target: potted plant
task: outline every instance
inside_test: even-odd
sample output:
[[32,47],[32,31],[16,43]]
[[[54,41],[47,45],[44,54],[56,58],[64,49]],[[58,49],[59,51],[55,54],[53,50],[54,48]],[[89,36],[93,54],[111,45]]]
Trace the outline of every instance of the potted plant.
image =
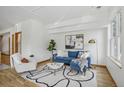
[[51,51],[52,55],[52,62],[53,60],[53,51],[56,50],[55,46],[56,48],[56,43],[52,38],[49,43],[49,45],[47,49],[49,51]]

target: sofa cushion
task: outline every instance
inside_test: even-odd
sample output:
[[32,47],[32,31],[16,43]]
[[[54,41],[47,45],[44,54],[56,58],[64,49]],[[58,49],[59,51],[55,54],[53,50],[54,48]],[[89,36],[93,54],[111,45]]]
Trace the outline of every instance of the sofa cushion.
[[79,57],[78,56],[79,51],[68,51],[68,57],[75,58]]
[[70,61],[74,58],[69,57],[65,57],[57,56],[56,59],[59,60],[68,61]]

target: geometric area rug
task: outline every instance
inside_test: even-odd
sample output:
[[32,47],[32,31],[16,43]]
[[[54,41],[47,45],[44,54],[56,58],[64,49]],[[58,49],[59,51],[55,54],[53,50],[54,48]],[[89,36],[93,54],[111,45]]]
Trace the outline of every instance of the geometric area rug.
[[96,73],[95,71],[91,69],[86,71],[85,77],[83,74],[76,71],[71,71],[71,70],[69,66],[63,66],[63,68],[57,71],[56,70],[56,74],[53,73],[53,70],[47,69],[49,68],[45,65],[43,66],[41,66],[36,69],[38,70],[27,72],[20,74],[24,79],[29,80],[33,82],[39,86],[44,87],[97,87],[96,78]]

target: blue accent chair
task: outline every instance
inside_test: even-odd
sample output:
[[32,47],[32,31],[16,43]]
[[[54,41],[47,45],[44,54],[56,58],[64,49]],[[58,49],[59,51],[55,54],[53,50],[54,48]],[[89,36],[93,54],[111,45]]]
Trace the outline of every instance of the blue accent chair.
[[72,69],[76,70],[80,72],[81,71],[78,60],[75,64],[74,60],[72,60],[70,64],[71,69]]
[[76,60],[72,60],[70,64],[71,69],[75,70],[79,72],[84,73],[84,75],[85,77],[86,69],[90,67],[88,66],[87,62],[84,64],[83,71],[81,70],[80,65],[80,61],[75,59]]

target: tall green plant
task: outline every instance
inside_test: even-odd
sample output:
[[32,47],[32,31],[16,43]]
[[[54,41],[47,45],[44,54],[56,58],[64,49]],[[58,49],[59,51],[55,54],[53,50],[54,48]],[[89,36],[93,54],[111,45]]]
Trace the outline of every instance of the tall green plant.
[[49,43],[49,45],[47,49],[49,51],[57,50],[54,48],[56,47],[56,43],[52,38]]
[[51,51],[52,55],[52,60],[53,62],[53,58],[54,54],[53,56],[53,50],[56,50],[55,46],[56,48],[56,43],[52,38],[49,43],[49,45],[47,49],[49,51]]

